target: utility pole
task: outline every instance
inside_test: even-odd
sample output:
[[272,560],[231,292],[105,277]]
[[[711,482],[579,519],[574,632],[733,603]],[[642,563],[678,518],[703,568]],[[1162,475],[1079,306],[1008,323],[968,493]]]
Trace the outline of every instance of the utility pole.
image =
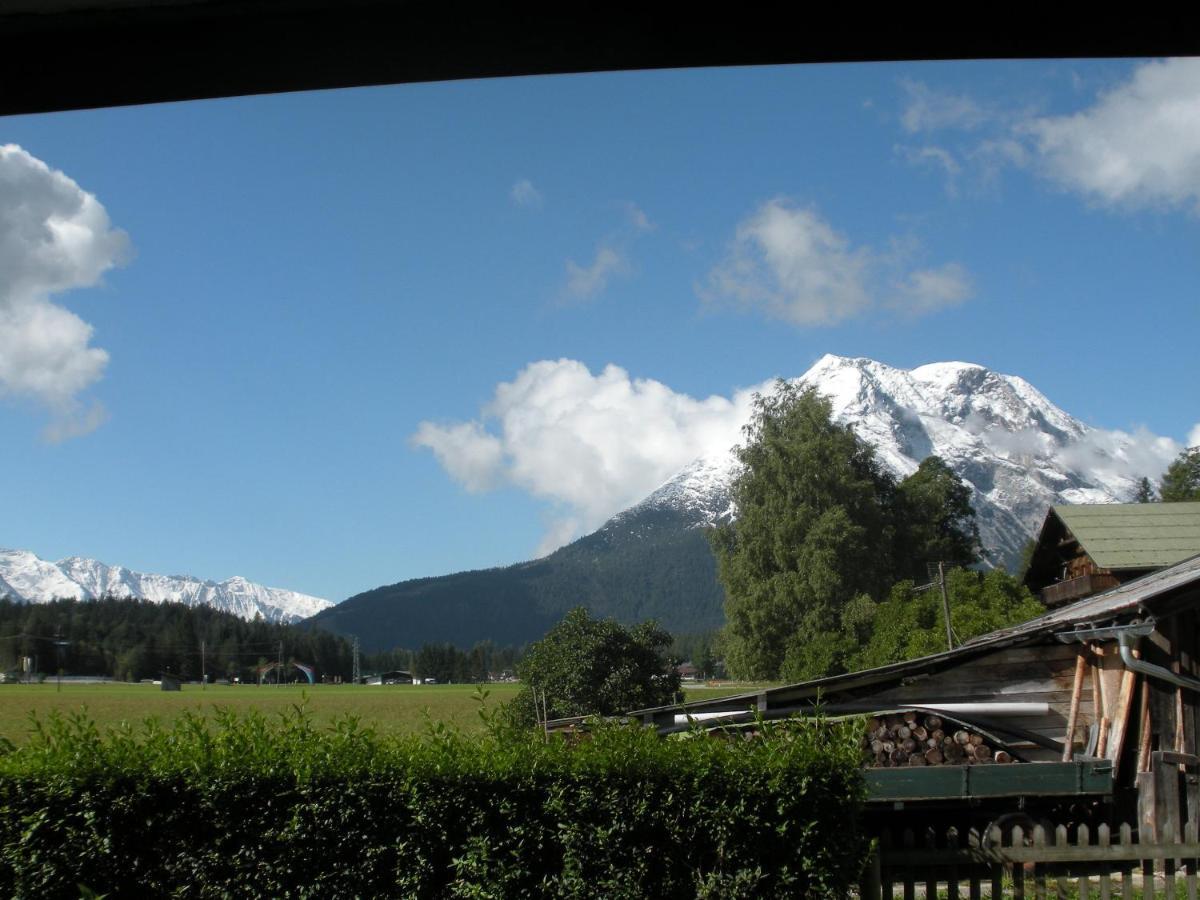
[[202,680],[202,690],[206,690],[207,681],[206,670],[206,641],[202,638],[201,645]]
[[58,672],[56,692],[61,693],[61,689],[63,670],[63,649],[69,642],[65,641],[61,639],[61,625],[56,629],[56,638],[54,642],[56,647],[58,666]]
[[283,643],[282,639],[279,643],[279,662],[277,672],[277,685],[282,686],[283,664]]
[[353,684],[358,685],[361,677],[360,662],[360,649],[359,640],[356,635],[353,640],[353,656],[352,679]]
[[950,650],[954,649],[954,643],[953,634],[950,617],[950,610],[944,570],[944,563],[939,560],[938,567],[938,582],[940,589],[942,601],[948,647]]

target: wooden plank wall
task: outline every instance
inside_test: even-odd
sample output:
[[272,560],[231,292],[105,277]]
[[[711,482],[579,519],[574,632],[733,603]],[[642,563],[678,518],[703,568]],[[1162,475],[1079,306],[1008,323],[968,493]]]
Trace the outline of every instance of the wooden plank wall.
[[[903,703],[970,702],[1037,702],[1050,704],[1050,715],[1023,717],[1004,717],[1003,721],[1017,727],[1036,732],[1056,741],[1063,741],[1070,709],[1077,656],[1082,650],[1081,645],[1056,644],[1006,649],[970,660],[958,666],[871,695],[872,700]],[[1077,718],[1076,747],[1081,748],[1086,743],[1087,729],[1095,720],[1095,708],[1090,685],[1085,684]],[[1022,744],[1022,754],[1035,761],[1058,761],[1062,756],[1053,751]]]

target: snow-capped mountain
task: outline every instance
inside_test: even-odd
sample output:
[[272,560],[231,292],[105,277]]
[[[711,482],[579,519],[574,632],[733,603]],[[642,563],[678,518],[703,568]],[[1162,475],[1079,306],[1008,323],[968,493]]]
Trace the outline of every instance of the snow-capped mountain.
[[266,587],[237,576],[221,582],[206,581],[188,576],[167,576],[141,573],[89,559],[72,557],[53,563],[42,560],[29,551],[0,549],[0,595],[24,602],[44,602],[57,598],[92,600],[106,596],[121,598],[133,597],[156,602],[179,602],[191,605],[207,605],[252,621],[259,614],[267,621],[289,623],[305,619],[332,605],[329,601],[283,589]]
[[[1157,477],[1178,448],[1158,438],[1149,447],[1131,435],[1091,428],[1063,411],[1022,378],[996,373],[980,365],[960,362],[935,363],[904,371],[869,359],[826,355],[796,381],[813,386],[830,398],[835,419],[850,426],[875,448],[879,460],[899,479],[911,474],[925,457],[936,453],[970,486],[983,542],[994,565],[1013,563],[1025,541],[1036,533],[1050,504],[1093,503],[1128,501],[1142,475]],[[611,525],[645,507],[686,510],[697,525],[710,524],[733,515],[728,488],[738,466],[731,451],[699,457],[637,506],[619,515]]]

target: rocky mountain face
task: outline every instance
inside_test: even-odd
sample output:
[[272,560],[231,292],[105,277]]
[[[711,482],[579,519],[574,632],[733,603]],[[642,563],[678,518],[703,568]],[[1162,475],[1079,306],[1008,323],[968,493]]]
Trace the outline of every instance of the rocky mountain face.
[[[879,460],[898,478],[907,477],[929,455],[938,455],[970,486],[984,546],[993,565],[1014,565],[1025,541],[1036,534],[1048,507],[1055,504],[1121,502],[1131,497],[1143,472],[1137,470],[1138,447],[1132,436],[1093,429],[1066,413],[1020,377],[998,374],[974,363],[934,363],[906,371],[869,360],[826,355],[797,381],[813,386],[830,398],[835,419],[850,426],[875,449]],[[738,468],[732,451],[697,459],[635,507],[616,516],[615,523],[645,507],[678,509],[697,525],[709,525],[733,515],[728,488]]]
[[206,581],[188,576],[165,576],[135,572],[120,566],[110,566],[94,560],[72,557],[54,563],[42,560],[27,550],[0,550],[0,595],[22,602],[44,602],[58,598],[92,600],[102,597],[137,598],[155,602],[178,602],[190,605],[208,605],[251,621],[258,614],[268,621],[289,623],[308,618],[332,605],[329,601],[287,590],[267,587],[236,577],[220,582]]
[[[723,597],[703,528],[734,515],[728,490],[738,467],[731,451],[698,458],[637,505],[618,514],[595,532],[539,560],[503,568],[408,581],[362,593],[318,615],[313,621],[334,631],[359,635],[368,648],[417,647],[428,640],[449,641],[465,647],[485,638],[504,644],[535,640],[570,607],[587,604],[596,614],[630,622],[654,616],[672,632],[697,632],[723,624]],[[899,479],[911,474],[925,457],[936,453],[970,486],[984,546],[993,565],[1013,566],[1025,541],[1036,533],[1049,506],[1053,504],[1111,502],[1129,499],[1140,475],[1158,473],[1138,471],[1139,449],[1131,436],[1093,429],[1060,410],[1025,380],[969,363],[936,363],[905,371],[870,360],[825,356],[799,379],[830,397],[834,415],[874,446],[881,462]]]

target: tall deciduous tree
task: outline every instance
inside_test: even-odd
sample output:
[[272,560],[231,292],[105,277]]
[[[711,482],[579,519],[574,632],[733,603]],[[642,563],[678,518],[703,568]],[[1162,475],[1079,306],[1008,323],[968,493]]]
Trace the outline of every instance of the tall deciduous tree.
[[1200,501],[1200,446],[1184,449],[1169,466],[1160,483],[1159,494],[1163,502]]
[[893,538],[889,512],[896,486],[876,460],[872,448],[859,439],[849,427],[833,423],[830,402],[813,389],[780,380],[770,394],[756,396],[751,418],[744,431],[745,443],[735,450],[743,469],[731,487],[737,518],[713,533],[713,545],[726,595],[726,662],[734,675],[751,678],[805,678],[839,670],[854,647],[843,638],[842,613],[847,603],[859,593],[879,593],[891,574]]

